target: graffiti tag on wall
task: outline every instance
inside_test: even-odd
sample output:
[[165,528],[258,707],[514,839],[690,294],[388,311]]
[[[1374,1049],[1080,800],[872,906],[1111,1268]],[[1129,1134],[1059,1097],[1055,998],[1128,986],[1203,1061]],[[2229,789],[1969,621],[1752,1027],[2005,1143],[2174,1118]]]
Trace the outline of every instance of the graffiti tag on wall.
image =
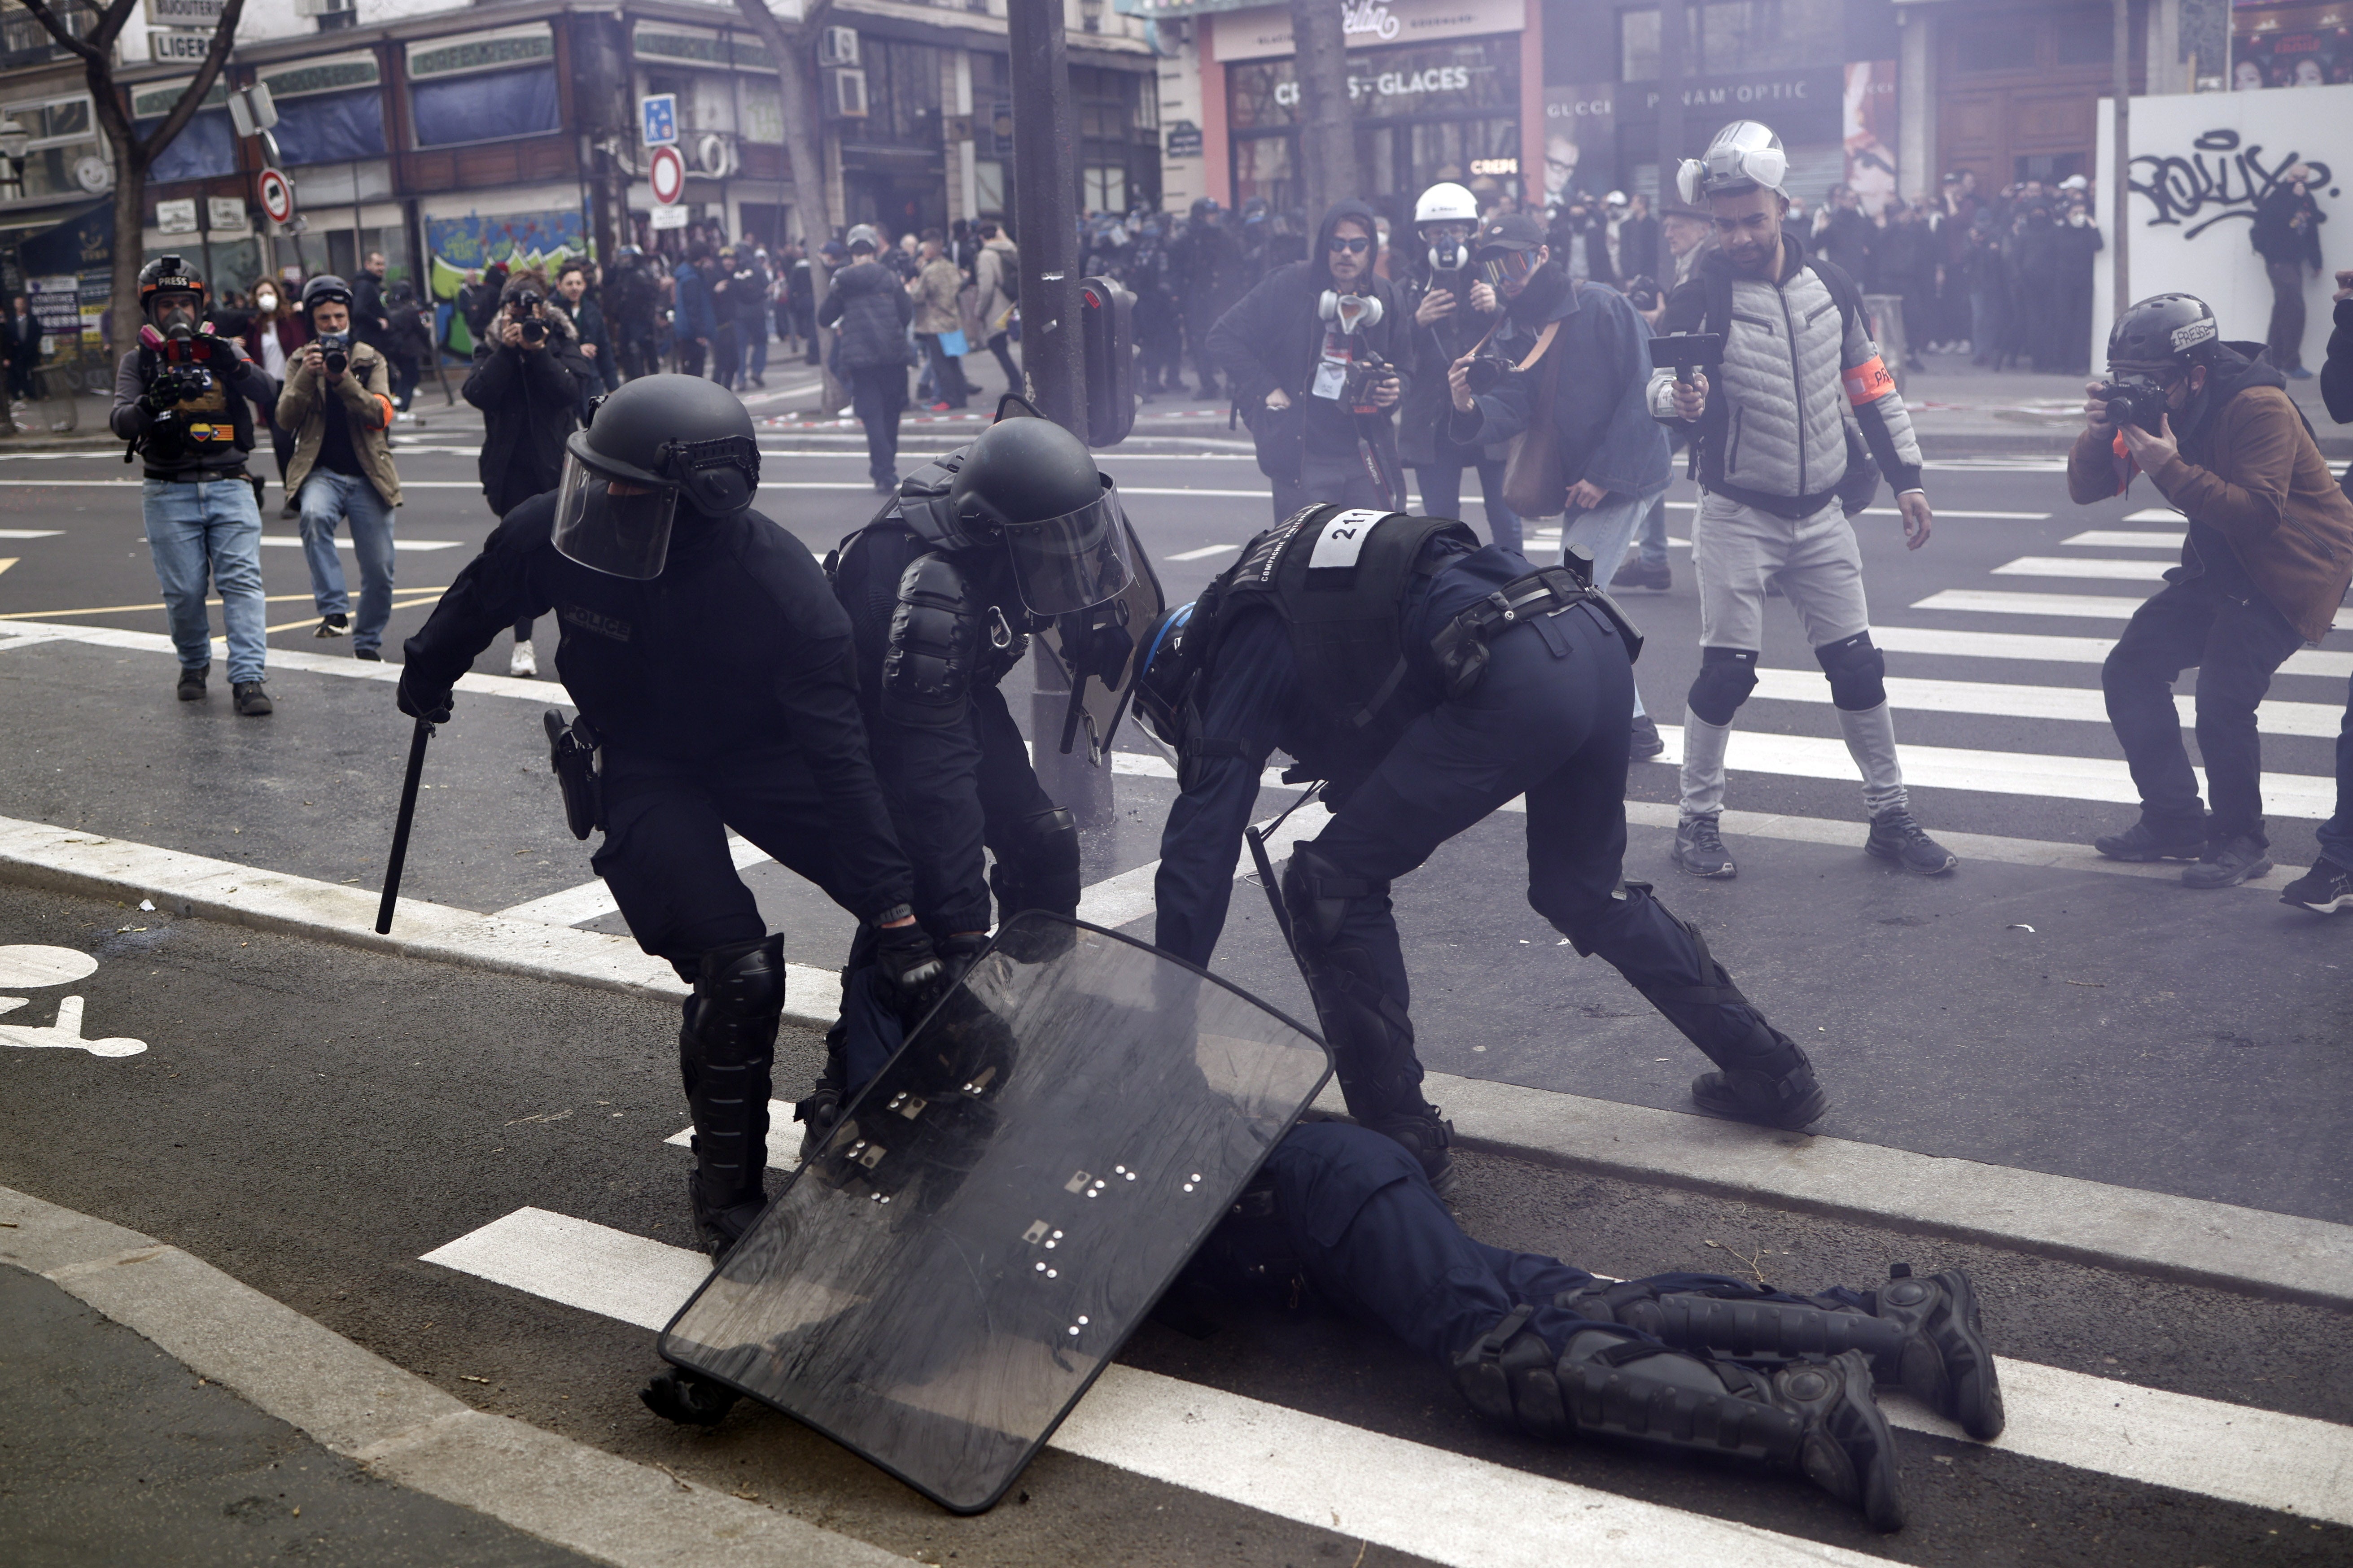
[[2236,130],[2216,129],[2199,135],[2189,156],[2140,155],[2131,159],[2136,176],[2129,189],[2149,199],[2158,211],[2147,226],[2190,225],[2183,237],[2195,238],[2218,223],[2233,218],[2253,219],[2259,205],[2281,182],[2284,172],[2301,163],[2311,170],[2310,186],[2327,186],[2333,177],[2329,164],[2292,151],[2268,162],[2261,143],[2243,144]]

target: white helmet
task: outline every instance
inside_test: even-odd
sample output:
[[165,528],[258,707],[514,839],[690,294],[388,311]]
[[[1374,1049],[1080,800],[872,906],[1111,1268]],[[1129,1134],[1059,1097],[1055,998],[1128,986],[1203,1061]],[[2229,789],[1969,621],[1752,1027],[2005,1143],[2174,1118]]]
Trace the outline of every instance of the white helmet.
[[1467,188],[1453,182],[1440,182],[1426,189],[1417,201],[1413,217],[1416,226],[1437,222],[1467,222],[1475,225],[1481,218],[1476,199]]
[[1678,189],[1685,202],[1694,204],[1710,195],[1732,195],[1760,187],[1788,195],[1783,186],[1789,163],[1782,140],[1766,125],[1750,120],[1729,123],[1716,133],[1701,160],[1685,159],[1680,165],[1677,177]]

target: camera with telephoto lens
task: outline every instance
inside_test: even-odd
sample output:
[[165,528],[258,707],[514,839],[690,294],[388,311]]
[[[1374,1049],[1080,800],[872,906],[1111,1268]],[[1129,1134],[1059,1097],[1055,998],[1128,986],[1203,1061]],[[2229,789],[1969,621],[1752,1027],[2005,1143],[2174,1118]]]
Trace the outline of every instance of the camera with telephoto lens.
[[1373,389],[1379,381],[1395,374],[1395,368],[1368,348],[1359,346],[1346,369],[1341,401],[1343,405],[1359,413],[1378,413],[1373,398]]
[[1485,351],[1479,353],[1465,365],[1466,382],[1473,395],[1483,395],[1493,391],[1517,369],[1516,364],[1508,356],[1491,351]]
[[352,340],[349,331],[322,333],[316,339],[322,353],[324,369],[329,374],[341,375],[349,369],[349,351]]
[[202,396],[210,392],[214,384],[212,373],[206,367],[190,364],[166,364],[156,374],[150,385],[149,394],[152,403],[159,408]]
[[535,313],[543,298],[534,290],[525,289],[516,294],[508,303],[509,317],[520,324],[522,339],[527,343],[536,344],[544,341],[547,326]]
[[2148,433],[2158,434],[2167,411],[2168,389],[2153,377],[2144,374],[2117,375],[2100,389],[2098,395],[2106,405],[2108,424],[2119,429],[2127,425],[2137,426]]

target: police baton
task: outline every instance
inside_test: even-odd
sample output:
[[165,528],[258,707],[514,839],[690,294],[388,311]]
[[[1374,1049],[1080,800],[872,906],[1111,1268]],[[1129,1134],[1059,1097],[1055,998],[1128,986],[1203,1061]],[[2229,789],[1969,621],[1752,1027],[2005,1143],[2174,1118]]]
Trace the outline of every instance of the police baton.
[[435,732],[435,724],[420,717],[415,723],[392,846],[375,931],[379,934],[389,934],[415,813],[427,744]]
[[1266,847],[1266,836],[1253,826],[1245,828],[1245,837],[1281,934],[1312,994],[1315,985],[1315,977],[1296,942],[1288,911],[1283,902]]

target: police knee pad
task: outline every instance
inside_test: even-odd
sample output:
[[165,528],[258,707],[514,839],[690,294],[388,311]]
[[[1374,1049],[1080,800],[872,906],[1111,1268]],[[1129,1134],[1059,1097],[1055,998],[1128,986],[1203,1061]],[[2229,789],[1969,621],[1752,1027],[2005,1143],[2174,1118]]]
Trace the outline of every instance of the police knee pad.
[[1882,705],[1887,700],[1883,681],[1885,665],[1883,652],[1875,647],[1867,630],[1855,636],[1813,650],[1831,685],[1834,707],[1850,711],[1863,711]]
[[1071,812],[1055,807],[1018,819],[1005,834],[988,879],[997,902],[1000,923],[1027,910],[1041,910],[1074,917],[1082,892],[1080,834]]
[[708,1062],[757,1058],[771,1053],[786,996],[786,973],[780,932],[755,941],[726,944],[705,952],[697,966],[693,993],[685,1000],[681,1057],[693,1055]]
[[1282,878],[1281,896],[1292,924],[1293,941],[1305,950],[1321,950],[1337,939],[1352,906],[1362,900],[1386,897],[1391,884],[1348,877],[1334,862],[1309,843],[1295,847]]
[[1710,647],[1704,648],[1702,668],[1689,690],[1686,703],[1691,712],[1710,724],[1726,726],[1757,686],[1756,664],[1759,656],[1757,651]]

